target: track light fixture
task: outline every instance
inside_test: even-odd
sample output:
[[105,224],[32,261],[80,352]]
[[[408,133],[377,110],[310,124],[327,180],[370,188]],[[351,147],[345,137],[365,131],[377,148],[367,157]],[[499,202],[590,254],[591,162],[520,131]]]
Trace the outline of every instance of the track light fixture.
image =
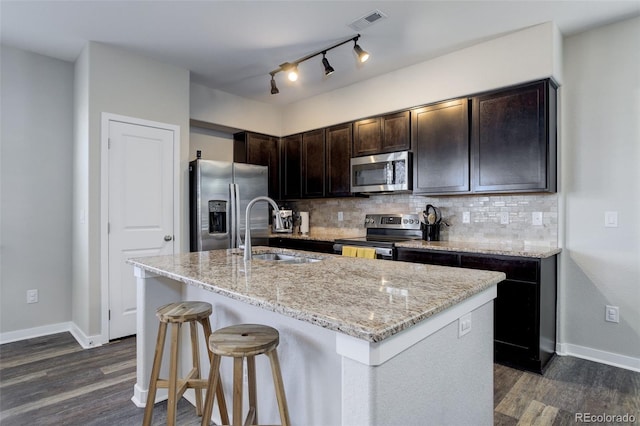
[[358,33],[357,35],[320,51],[311,54],[292,62],[287,62],[280,64],[278,68],[270,72],[271,78],[271,94],[277,94],[279,93],[274,76],[280,72],[286,72],[289,80],[295,82],[298,78],[298,65],[303,62],[316,56],[322,54],[322,64],[324,68],[325,76],[328,76],[335,71],[326,57],[326,53],[330,50],[350,42],[354,42],[354,50],[356,53],[360,62],[366,62],[370,55],[359,46],[357,42],[361,36]]
[[369,53],[365,51],[358,45],[356,40],[354,40],[354,49],[359,59],[362,63],[366,62],[369,58]]
[[329,63],[328,59],[326,59],[326,51],[321,53],[323,54],[323,56],[322,63],[324,67],[324,72],[326,77],[327,76],[331,74],[335,71],[334,69]]
[[277,94],[279,93],[279,89],[277,88],[276,83],[274,78],[274,74],[271,74],[271,94]]

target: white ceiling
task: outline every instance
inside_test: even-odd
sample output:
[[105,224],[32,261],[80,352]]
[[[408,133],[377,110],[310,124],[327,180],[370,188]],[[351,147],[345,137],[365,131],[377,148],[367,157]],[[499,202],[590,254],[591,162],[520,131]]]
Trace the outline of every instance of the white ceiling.
[[[0,36],[3,44],[73,62],[88,41],[102,42],[191,70],[193,82],[251,99],[281,105],[326,92],[404,67],[513,31],[553,20],[564,35],[569,35],[597,26],[640,14],[640,0],[629,1],[317,1],[12,1],[0,0]],[[363,65],[356,64],[352,42],[332,50],[326,55],[336,72],[328,78],[324,76],[319,56],[300,65],[300,79],[295,83],[286,82],[283,72],[275,75],[281,94],[270,95],[269,72],[285,62],[291,62],[356,35],[348,24],[376,9],[389,16],[361,31],[360,45],[371,54],[371,59]]]

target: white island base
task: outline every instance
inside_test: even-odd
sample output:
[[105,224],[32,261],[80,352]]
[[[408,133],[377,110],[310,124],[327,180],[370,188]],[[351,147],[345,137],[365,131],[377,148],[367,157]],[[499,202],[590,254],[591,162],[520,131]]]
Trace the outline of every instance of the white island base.
[[[137,379],[132,400],[139,406],[145,405],[158,324],[155,312],[160,305],[182,300],[208,301],[213,305],[212,329],[239,323],[256,323],[272,326],[281,332],[278,350],[291,420],[294,425],[493,425],[493,300],[496,296],[496,284],[489,288],[380,342],[373,343],[239,301],[135,267],[138,302]],[[257,370],[259,423],[280,424],[274,393],[270,368],[266,357],[257,356]],[[229,405],[232,392],[232,360],[222,359],[221,376]],[[181,358],[184,371],[190,361],[188,334],[184,331]],[[467,334],[459,337],[459,319],[470,313],[471,326]],[[204,344],[201,338],[201,356],[204,378],[209,370]],[[162,375],[167,375],[168,355],[166,350]],[[185,396],[194,404],[193,391],[189,390]],[[157,401],[165,399],[167,394],[159,391]],[[221,423],[215,406],[213,420]]]

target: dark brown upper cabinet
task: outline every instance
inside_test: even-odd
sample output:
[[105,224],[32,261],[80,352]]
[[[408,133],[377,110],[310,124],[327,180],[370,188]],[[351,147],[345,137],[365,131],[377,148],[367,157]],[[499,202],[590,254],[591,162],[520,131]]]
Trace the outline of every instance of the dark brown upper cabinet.
[[281,139],[280,149],[281,171],[281,199],[294,199],[301,198],[302,193],[301,188],[301,163],[302,141],[302,134],[288,136]]
[[234,161],[244,163],[268,166],[268,186],[269,196],[275,199],[280,199],[280,184],[279,151],[278,146],[279,142],[279,138],[262,134],[247,132],[234,133]]
[[471,178],[473,192],[556,192],[556,139],[557,87],[551,79],[479,95],[473,98],[471,147],[472,157]]
[[323,197],[325,193],[325,133],[324,129],[320,129],[302,134],[302,151],[301,155],[302,163],[302,197],[308,198],[319,197]]
[[436,194],[466,192],[470,190],[469,175],[469,123],[468,108],[469,100],[465,98],[435,104],[412,110],[411,115],[411,135],[414,158],[414,177],[413,194]]
[[350,160],[351,156],[353,135],[351,122],[327,128],[325,132],[326,164],[326,180],[325,195],[328,197],[338,197],[351,195],[350,188]]
[[401,112],[362,120],[354,122],[353,137],[353,157],[370,155],[382,153],[409,150],[410,148],[410,115],[409,111]]

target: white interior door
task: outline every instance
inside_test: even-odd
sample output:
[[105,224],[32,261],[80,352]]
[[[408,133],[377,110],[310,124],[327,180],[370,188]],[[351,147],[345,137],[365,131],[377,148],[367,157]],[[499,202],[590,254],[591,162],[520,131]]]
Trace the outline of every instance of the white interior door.
[[109,298],[109,339],[136,334],[136,285],[132,266],[125,263],[127,258],[157,255],[174,254],[174,232],[173,228],[174,200],[173,186],[174,172],[174,131],[170,130],[109,120],[108,216],[109,226],[108,248],[109,254],[108,276]]

